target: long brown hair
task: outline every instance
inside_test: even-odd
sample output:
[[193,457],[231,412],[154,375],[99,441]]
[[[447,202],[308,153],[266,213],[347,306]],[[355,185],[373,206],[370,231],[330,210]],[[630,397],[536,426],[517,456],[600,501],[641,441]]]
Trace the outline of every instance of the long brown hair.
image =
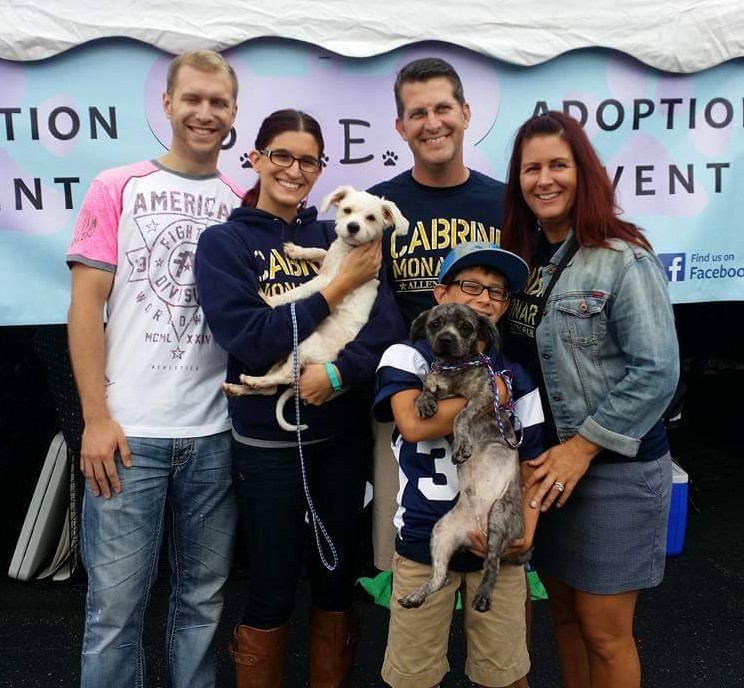
[[[283,109],[274,112],[264,119],[259,129],[255,142],[255,149],[260,151],[267,148],[276,137],[286,132],[306,132],[312,135],[318,145],[318,155],[321,159],[324,151],[324,141],[320,125],[316,119],[303,111],[292,109]],[[242,206],[257,207],[260,191],[260,178],[253,187],[247,191],[242,200]]]
[[585,132],[576,120],[560,112],[551,111],[529,118],[517,132],[508,169],[504,221],[502,231],[502,247],[518,254],[531,265],[532,261],[534,232],[539,222],[525,201],[521,190],[520,177],[524,144],[536,136],[560,135],[570,147],[576,165],[577,181],[571,224],[575,238],[580,246],[608,246],[608,239],[616,238],[652,250],[648,241],[637,226],[618,217],[621,211],[616,202],[611,182]]

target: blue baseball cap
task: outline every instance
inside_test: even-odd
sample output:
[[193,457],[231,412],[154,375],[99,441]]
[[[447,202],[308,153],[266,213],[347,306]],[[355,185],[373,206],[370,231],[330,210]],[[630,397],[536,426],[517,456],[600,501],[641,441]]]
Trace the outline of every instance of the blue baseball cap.
[[513,292],[519,291],[527,281],[529,269],[525,261],[514,253],[502,249],[495,244],[483,242],[467,242],[458,245],[450,251],[444,260],[438,278],[440,284],[444,283],[448,275],[452,275],[467,267],[485,267],[497,270],[506,276],[508,291]]

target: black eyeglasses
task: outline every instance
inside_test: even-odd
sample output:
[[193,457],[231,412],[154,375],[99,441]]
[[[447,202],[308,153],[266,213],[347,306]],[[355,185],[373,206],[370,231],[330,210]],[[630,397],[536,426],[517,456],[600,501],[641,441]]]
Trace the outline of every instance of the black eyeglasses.
[[508,291],[498,286],[487,287],[479,282],[468,280],[455,280],[450,283],[458,285],[461,291],[466,294],[476,296],[480,295],[486,289],[490,299],[498,302],[503,302],[508,300],[510,295]]
[[260,154],[267,156],[272,163],[283,168],[290,168],[296,160],[301,171],[308,173],[318,173],[322,168],[322,162],[318,159],[310,156],[298,157],[293,156],[289,151],[283,149],[273,150],[264,149],[259,151]]

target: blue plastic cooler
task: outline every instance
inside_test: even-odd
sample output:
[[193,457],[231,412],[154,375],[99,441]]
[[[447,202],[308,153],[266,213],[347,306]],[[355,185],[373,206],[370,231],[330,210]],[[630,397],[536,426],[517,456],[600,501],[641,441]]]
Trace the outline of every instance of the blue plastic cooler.
[[669,556],[679,555],[683,549],[687,517],[688,489],[688,475],[677,463],[673,461],[673,482],[671,502],[668,523],[667,542],[666,551]]

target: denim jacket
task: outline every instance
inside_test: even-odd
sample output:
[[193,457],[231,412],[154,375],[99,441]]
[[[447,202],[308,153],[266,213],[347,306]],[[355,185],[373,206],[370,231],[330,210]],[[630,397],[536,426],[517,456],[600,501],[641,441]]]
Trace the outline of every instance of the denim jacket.
[[[678,345],[666,278],[656,257],[643,248],[613,239],[610,248],[581,247],[564,269],[550,295],[536,337],[540,363],[559,438],[563,441],[577,432],[594,443],[628,457],[636,456],[642,438],[660,418],[673,396],[679,376]],[[547,285],[567,247],[566,241],[543,269],[543,282]]]

